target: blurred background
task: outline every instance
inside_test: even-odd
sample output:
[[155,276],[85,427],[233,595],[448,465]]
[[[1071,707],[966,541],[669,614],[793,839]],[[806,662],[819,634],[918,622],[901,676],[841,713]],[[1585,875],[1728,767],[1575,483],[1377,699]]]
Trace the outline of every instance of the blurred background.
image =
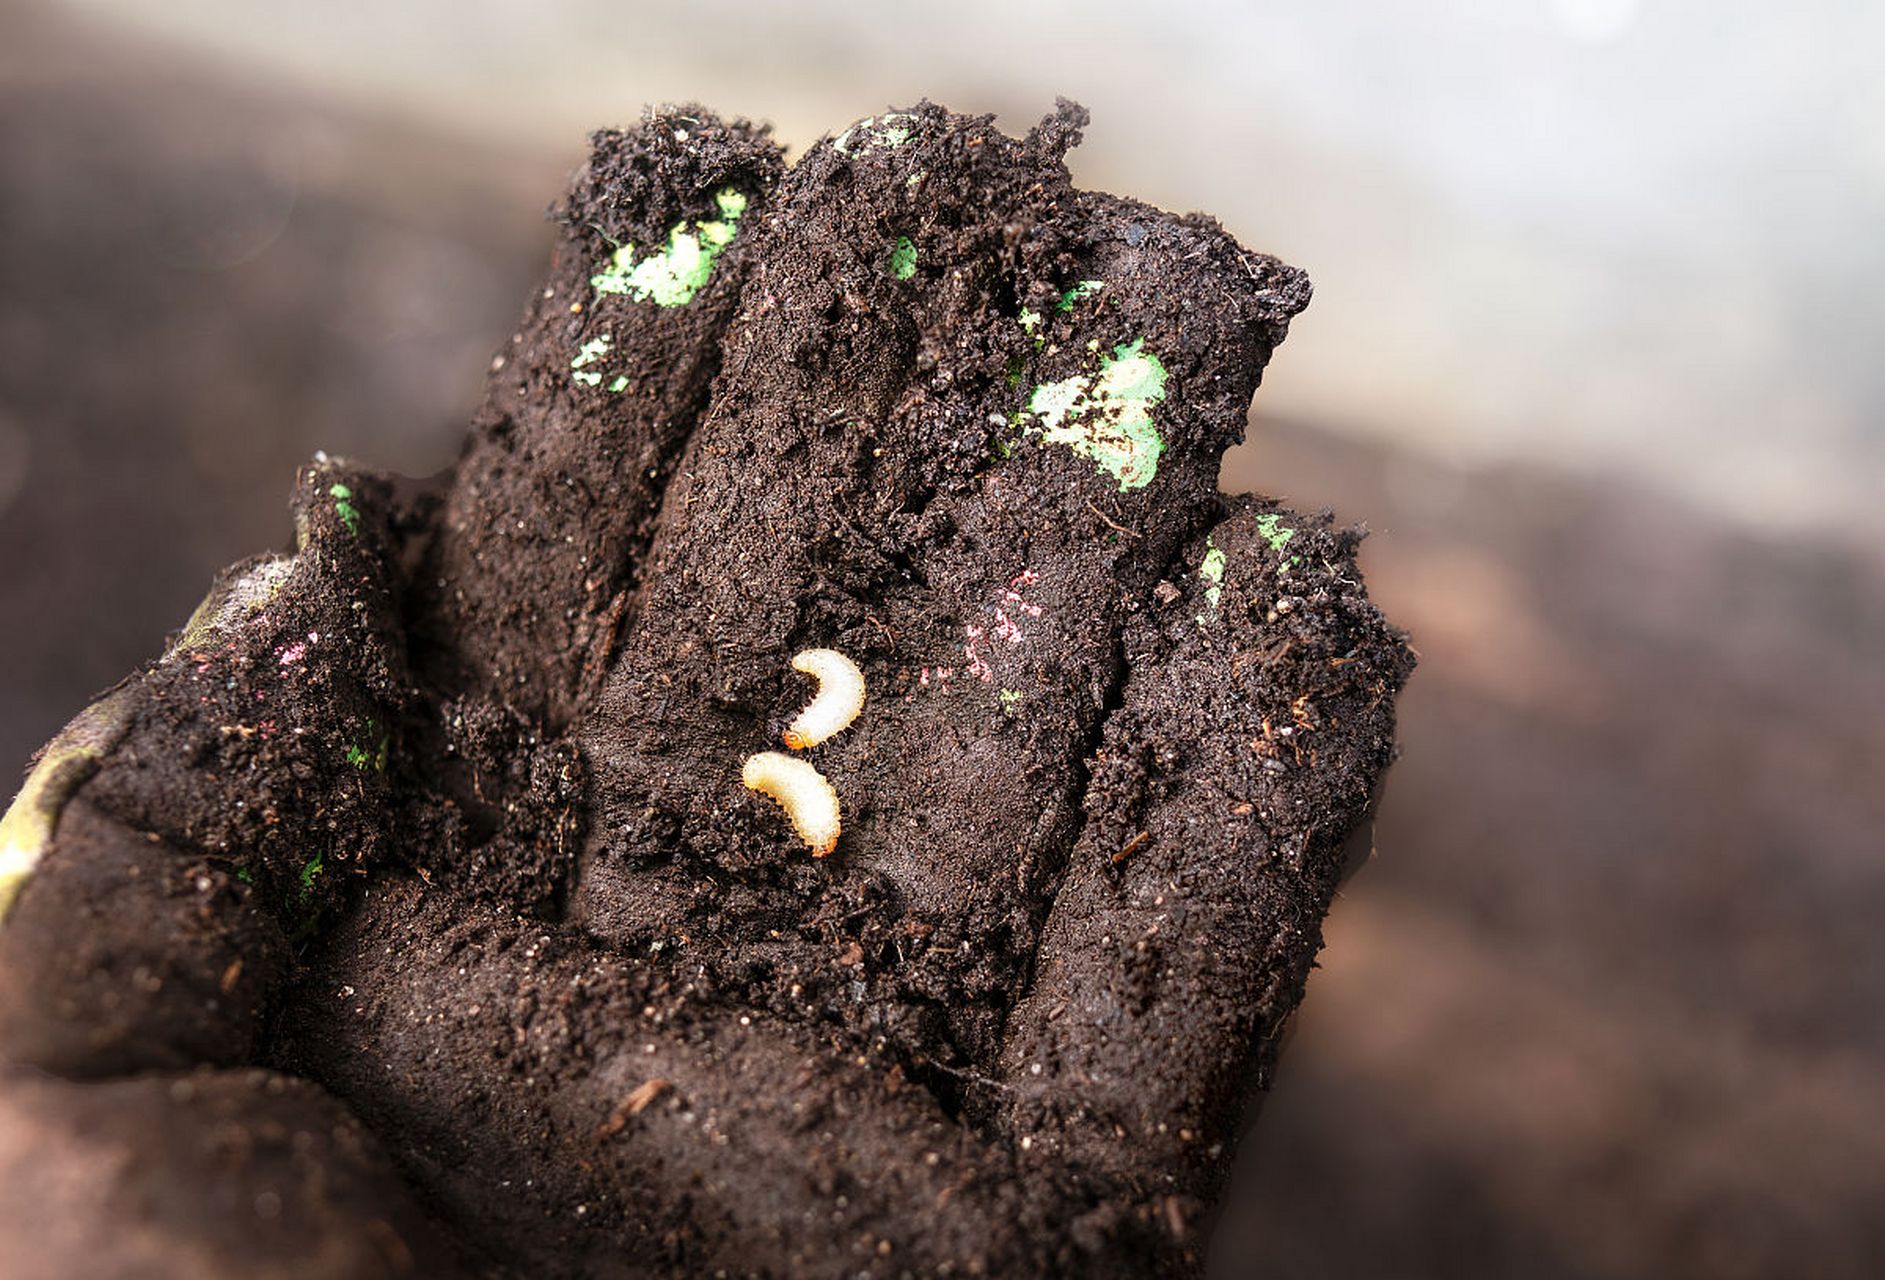
[[544,213],[597,125],[633,121],[644,102],[692,99],[770,121],[798,149],[855,118],[926,95],[1023,131],[1064,93],[1094,110],[1075,178],[1175,209],[1209,209],[1245,242],[1308,268],[1318,294],[1274,364],[1224,481],[1367,524],[1370,588],[1422,651],[1371,864],[1351,882],[1328,924],[1328,949],[1211,1246],[1217,1276],[1872,1277],[1885,1271],[1885,512],[1885,8],[1857,0],[1482,0],[1271,5],[965,0],[923,11],[843,0],[643,7],[600,0],[334,0],[297,9],[230,0],[0,2],[0,707],[0,769],[13,770],[88,697],[161,647],[223,563],[284,541],[291,469],[320,447],[420,475],[443,467],[548,250]]

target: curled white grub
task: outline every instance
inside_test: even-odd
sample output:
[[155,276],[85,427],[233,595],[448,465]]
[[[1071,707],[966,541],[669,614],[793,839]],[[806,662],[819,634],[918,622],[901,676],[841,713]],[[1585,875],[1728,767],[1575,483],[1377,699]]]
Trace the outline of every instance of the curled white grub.
[[865,684],[862,672],[848,657],[833,649],[809,649],[796,654],[791,663],[795,670],[813,677],[819,685],[812,700],[784,730],[783,737],[787,746],[795,750],[803,750],[817,745],[843,731],[857,718],[865,702]]
[[821,858],[831,853],[841,832],[838,796],[832,786],[817,769],[805,761],[779,752],[756,753],[744,762],[741,780],[747,788],[771,797],[783,808],[798,835],[806,842],[814,856]]

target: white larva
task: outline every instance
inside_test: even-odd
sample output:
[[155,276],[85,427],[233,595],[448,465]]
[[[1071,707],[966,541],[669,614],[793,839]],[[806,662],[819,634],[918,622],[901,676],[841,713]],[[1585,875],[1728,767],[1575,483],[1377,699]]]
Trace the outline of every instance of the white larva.
[[814,678],[819,683],[814,697],[783,732],[785,744],[795,750],[804,750],[817,745],[843,731],[857,718],[865,702],[865,684],[862,672],[848,657],[833,649],[808,649],[792,658],[792,668]]
[[806,842],[814,856],[821,858],[831,854],[840,833],[840,815],[837,793],[821,773],[808,762],[779,752],[767,751],[750,756],[743,765],[742,781],[747,788],[771,797],[783,808],[798,835]]

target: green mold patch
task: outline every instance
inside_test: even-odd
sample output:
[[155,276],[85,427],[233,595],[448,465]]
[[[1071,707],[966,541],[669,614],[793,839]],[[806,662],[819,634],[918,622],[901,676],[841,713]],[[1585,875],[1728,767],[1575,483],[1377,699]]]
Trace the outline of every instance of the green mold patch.
[[0,822],[0,922],[4,919],[54,837],[60,814],[77,789],[96,772],[103,756],[122,736],[130,721],[131,699],[128,689],[105,697],[78,715],[49,743]]
[[1024,308],[1019,313],[1017,321],[1020,326],[1032,339],[1035,350],[1039,351],[1045,344],[1045,336],[1041,334],[1042,316],[1030,308]]
[[282,904],[300,917],[290,932],[291,941],[297,946],[307,941],[314,933],[319,923],[320,911],[315,899],[315,881],[325,873],[324,853],[318,852],[302,864],[296,875],[296,887],[292,893],[292,901]]
[[887,261],[888,270],[895,278],[901,280],[908,280],[915,274],[918,258],[916,246],[907,236],[898,236],[891,249]]
[[634,243],[617,246],[607,267],[590,278],[591,287],[599,294],[624,295],[637,302],[652,301],[663,308],[689,304],[711,276],[716,259],[734,241],[740,220],[748,206],[748,196],[729,186],[713,196],[720,218],[677,223],[669,232],[665,249],[638,257]]
[[1272,550],[1280,554],[1297,530],[1281,525],[1279,516],[1273,513],[1266,513],[1257,516],[1255,522],[1259,535],[1263,537]]
[[[323,853],[316,853],[302,865],[297,874],[298,891],[296,895],[299,906],[305,909],[310,903],[313,896],[315,881],[325,870]],[[296,933],[298,937],[304,937],[311,932],[315,921],[313,916],[301,921]]]
[[1206,596],[1207,604],[1214,610],[1217,606],[1220,598],[1227,560],[1224,552],[1213,544],[1208,544],[1208,548],[1199,569],[1199,577],[1207,582]]
[[1207,584],[1205,591],[1206,610],[1195,618],[1201,624],[1205,623],[1217,610],[1220,601],[1227,559],[1223,551],[1215,546],[1214,542],[1207,541],[1207,549],[1198,569],[1198,577]]
[[[1105,287],[1103,281],[1096,279],[1088,279],[1079,282],[1061,294],[1054,306],[1055,314],[1070,313],[1078,302],[1097,293]],[[1024,306],[1017,315],[1017,323],[1033,340],[1036,351],[1044,346],[1046,338],[1042,330],[1044,318],[1040,312]],[[1089,343],[1089,349],[1097,349],[1097,342]]]
[[1060,313],[1071,312],[1078,302],[1099,292],[1105,287],[1103,280],[1093,279],[1081,280],[1064,292],[1057,301],[1055,309]]
[[1117,346],[1110,355],[1102,357],[1097,372],[1039,385],[1032,392],[1025,412],[1035,420],[1023,426],[1049,443],[1065,444],[1078,454],[1092,460],[1118,481],[1122,492],[1145,487],[1154,477],[1165,445],[1151,414],[1164,397],[1168,373],[1158,357],[1145,349],[1143,338]]
[[358,535],[360,518],[359,511],[352,503],[353,492],[346,484],[336,483],[330,486],[329,494],[335,501],[335,512],[352,535]]
[[[346,762],[357,769],[364,770],[371,768],[376,771],[384,772],[388,761],[389,745],[389,736],[383,732],[379,736],[377,747],[371,749],[358,744],[349,745],[345,756]],[[373,732],[374,724],[370,719],[366,725],[369,735]]]
[[603,376],[601,370],[590,367],[608,357],[612,344],[612,334],[602,333],[584,343],[570,363],[572,381],[592,387],[600,384]]
[[878,148],[895,148],[903,145],[913,138],[918,121],[915,116],[905,113],[887,113],[883,116],[866,118],[849,127],[833,141],[833,149],[847,156]]

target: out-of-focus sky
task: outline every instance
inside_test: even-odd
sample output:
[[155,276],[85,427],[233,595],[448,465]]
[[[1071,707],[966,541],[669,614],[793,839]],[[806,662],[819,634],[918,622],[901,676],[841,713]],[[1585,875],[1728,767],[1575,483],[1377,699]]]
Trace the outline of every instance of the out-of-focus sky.
[[341,0],[293,6],[226,0],[66,0],[67,10],[187,46],[251,75],[575,161],[588,128],[635,117],[644,101],[693,100],[772,121],[798,145],[849,120],[923,94],[1024,127],[1063,93],[1093,108],[1095,124],[1073,162],[1078,178],[1175,208],[1211,210],[1247,243],[1308,267],[1319,290],[1259,399],[1260,413],[1393,440],[1460,461],[1534,460],[1589,473],[1626,472],[1698,505],[1767,528],[1877,541],[1885,518],[1871,491],[1885,464],[1885,180],[1885,7],[1859,0],[1470,0],[1430,6],[1371,0],[1296,5],[1128,4],[1115,0],[969,0],[919,8],[851,0],[634,6],[603,0]]

